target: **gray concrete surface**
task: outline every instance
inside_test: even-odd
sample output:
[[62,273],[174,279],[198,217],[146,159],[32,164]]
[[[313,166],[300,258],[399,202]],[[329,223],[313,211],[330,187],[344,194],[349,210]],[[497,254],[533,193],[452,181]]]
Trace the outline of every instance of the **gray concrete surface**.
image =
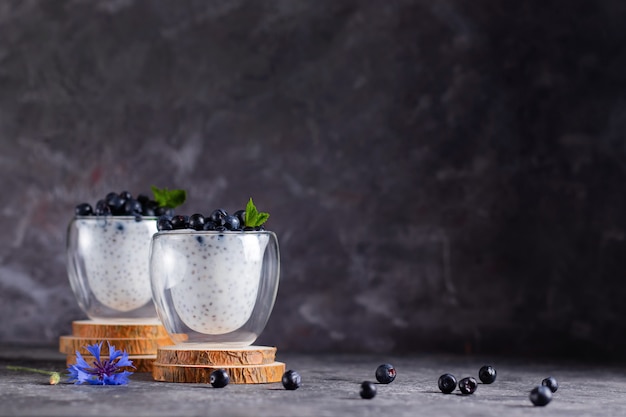
[[[45,375],[7,371],[6,364],[32,366],[52,370],[64,369],[63,357],[50,349],[18,349],[6,347],[0,350],[0,416],[7,416],[252,416],[267,417],[290,416],[447,416],[506,417],[529,416],[586,416],[623,417],[626,410],[626,366],[605,364],[599,365],[549,360],[526,360],[502,357],[451,356],[310,355],[278,352],[278,359],[286,362],[288,368],[299,370],[303,380],[302,387],[295,391],[285,391],[280,384],[248,385],[230,385],[220,390],[204,384],[175,384],[154,382],[148,374],[134,374],[128,386],[79,386],[71,384],[48,385]],[[437,378],[447,371],[459,377],[470,376],[477,377],[478,369],[487,362],[498,370],[496,383],[489,385],[480,385],[474,395],[442,394],[437,390]],[[399,375],[390,385],[377,385],[378,393],[372,401],[359,398],[359,384],[364,380],[373,380],[376,367],[383,362],[393,362]],[[545,377],[552,375],[559,380],[560,386],[551,403],[541,409],[532,406],[528,398],[529,391]]]

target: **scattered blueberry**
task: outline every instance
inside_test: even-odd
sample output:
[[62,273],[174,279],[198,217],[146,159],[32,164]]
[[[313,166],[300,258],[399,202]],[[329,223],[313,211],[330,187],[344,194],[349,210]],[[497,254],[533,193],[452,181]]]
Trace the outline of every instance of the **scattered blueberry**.
[[532,389],[529,396],[530,401],[536,406],[545,406],[551,401],[552,397],[552,391],[546,386],[541,385]]
[[376,387],[372,382],[368,381],[364,381],[361,385],[360,392],[360,396],[365,399],[371,399],[375,396],[377,391]]
[[457,381],[455,377],[451,373],[447,373],[440,376],[438,382],[438,386],[441,391],[446,394],[450,394],[456,389],[457,385]]
[[210,376],[210,384],[215,388],[222,388],[229,384],[230,380],[228,373],[223,369],[219,369],[212,372]]
[[283,374],[282,379],[282,384],[285,389],[290,390],[295,390],[299,388],[301,384],[301,377],[298,372],[292,370],[288,370]]
[[392,364],[381,364],[376,370],[375,375],[376,379],[379,383],[386,384],[393,382],[396,376],[396,371]]
[[471,377],[468,377],[461,379],[458,384],[459,390],[460,390],[462,394],[467,395],[472,394],[476,391],[478,384],[475,378]]
[[480,367],[479,374],[479,378],[482,382],[486,384],[490,384],[494,382],[496,379],[497,373],[495,369],[491,366],[487,365]]
[[549,388],[552,393],[556,392],[558,389],[559,385],[557,381],[554,377],[549,377],[542,380],[542,386],[545,386]]

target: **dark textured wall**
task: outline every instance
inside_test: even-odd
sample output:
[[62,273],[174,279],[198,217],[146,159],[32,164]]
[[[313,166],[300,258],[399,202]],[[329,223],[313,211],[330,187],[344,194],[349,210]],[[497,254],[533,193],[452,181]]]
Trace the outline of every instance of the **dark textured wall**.
[[82,315],[70,290],[65,269],[65,229],[76,203],[96,200],[110,191],[148,192],[151,184],[187,189],[191,198],[178,212],[210,212],[213,208],[239,209],[251,195],[260,208],[273,214],[267,226],[278,233],[282,254],[281,284],[275,310],[260,341],[293,350],[501,352],[528,354],[618,355],[626,346],[626,240],[626,25],[626,7],[620,0],[555,2],[443,1],[106,1],[17,1],[0,3],[0,231],[0,342],[53,343]]

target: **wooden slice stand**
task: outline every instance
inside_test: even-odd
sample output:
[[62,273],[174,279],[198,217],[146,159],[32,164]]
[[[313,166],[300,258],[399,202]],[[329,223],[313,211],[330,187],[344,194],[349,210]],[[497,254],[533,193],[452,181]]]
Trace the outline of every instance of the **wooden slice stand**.
[[285,369],[285,363],[275,362],[276,347],[250,346],[243,348],[224,349],[212,348],[197,344],[180,344],[172,346],[160,346],[157,351],[157,358],[153,365],[152,376],[157,381],[187,383],[210,383],[210,376],[213,371],[224,368],[230,376],[230,383],[239,384],[254,384],[280,382]]
[[162,324],[155,320],[118,322],[112,321],[81,320],[72,322],[72,336],[61,336],[59,342],[59,351],[67,355],[66,362],[68,366],[76,363],[76,352],[78,351],[89,364],[95,360],[87,350],[86,346],[102,342],[101,359],[108,359],[108,342],[118,350],[126,351],[133,362],[135,369],[129,369],[135,372],[152,372],[152,366],[157,356],[157,351],[160,346],[174,345]]

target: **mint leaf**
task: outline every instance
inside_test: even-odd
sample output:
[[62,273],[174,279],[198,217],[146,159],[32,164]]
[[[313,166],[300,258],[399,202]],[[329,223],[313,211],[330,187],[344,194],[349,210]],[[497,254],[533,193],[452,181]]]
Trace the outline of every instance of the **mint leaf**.
[[266,222],[269,217],[269,213],[259,212],[253,202],[252,198],[250,198],[246,206],[245,221],[245,226],[250,227],[255,227],[260,226]]
[[250,198],[248,202],[246,207],[245,220],[245,225],[250,227],[254,227],[256,225],[256,221],[258,216],[258,212],[255,205],[254,204],[252,198]]
[[154,199],[160,207],[174,208],[181,205],[185,202],[186,198],[186,191],[179,189],[169,190],[166,188],[160,189],[153,185],[151,188],[154,196]]
[[257,219],[256,221],[256,225],[259,226],[263,224],[267,221],[269,217],[269,213],[261,212],[263,213],[258,213]]

